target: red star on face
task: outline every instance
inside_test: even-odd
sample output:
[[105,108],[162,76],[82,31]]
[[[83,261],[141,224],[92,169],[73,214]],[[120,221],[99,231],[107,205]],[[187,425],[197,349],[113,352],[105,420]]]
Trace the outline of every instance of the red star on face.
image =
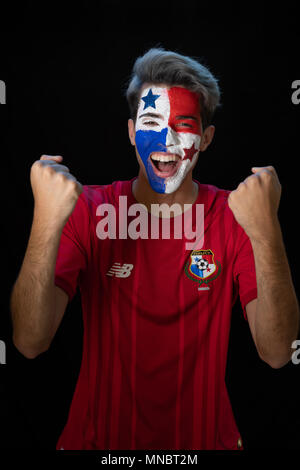
[[195,146],[195,143],[193,143],[192,147],[188,149],[183,149],[185,153],[185,155],[183,159],[183,160],[188,159],[191,161],[194,155],[198,150]]

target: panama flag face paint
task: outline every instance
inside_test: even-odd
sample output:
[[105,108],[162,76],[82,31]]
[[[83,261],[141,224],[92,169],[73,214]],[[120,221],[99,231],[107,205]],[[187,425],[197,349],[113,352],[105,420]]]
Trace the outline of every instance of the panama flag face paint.
[[201,136],[201,123],[199,99],[197,94],[182,87],[171,87],[171,88],[151,86],[143,89],[138,109],[135,129],[136,131],[135,141],[138,152],[145,167],[149,182],[153,190],[159,193],[171,193],[178,189],[189,171],[196,161],[200,146]]

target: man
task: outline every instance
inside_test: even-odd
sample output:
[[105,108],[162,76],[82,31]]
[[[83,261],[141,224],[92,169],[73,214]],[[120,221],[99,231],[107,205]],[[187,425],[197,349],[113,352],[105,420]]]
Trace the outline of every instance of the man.
[[[44,156],[31,167],[31,182],[34,198],[34,215],[30,237],[22,266],[12,292],[11,305],[14,344],[29,359],[48,349],[60,323],[68,301],[72,299],[78,285],[81,291],[84,327],[84,342],[81,369],[66,425],[57,444],[57,449],[243,449],[242,440],[234,419],[225,384],[226,359],[232,306],[239,295],[259,356],[273,368],[280,368],[290,360],[292,342],[298,337],[299,311],[277,216],[281,187],[274,167],[252,168],[252,173],[232,192],[193,180],[192,171],[198,159],[213,140],[214,126],[210,124],[220,96],[217,81],[207,68],[190,58],[162,49],[151,49],[136,61],[127,93],[131,114],[128,124],[130,141],[135,148],[139,166],[138,176],[129,181],[119,181],[106,185],[82,186],[62,163],[62,156]],[[134,221],[132,206],[138,202],[148,209],[144,224],[155,218],[159,228],[158,237],[130,237],[124,228]],[[186,236],[175,236],[175,222],[188,213],[194,229],[198,207],[204,207],[204,236],[198,237],[193,250],[187,250]],[[162,236],[162,225],[165,220],[172,222],[168,239]],[[161,205],[161,212],[154,214],[155,203]],[[167,210],[171,205],[175,207],[173,217]],[[129,208],[126,214],[124,200]],[[113,208],[118,217],[113,218]]]

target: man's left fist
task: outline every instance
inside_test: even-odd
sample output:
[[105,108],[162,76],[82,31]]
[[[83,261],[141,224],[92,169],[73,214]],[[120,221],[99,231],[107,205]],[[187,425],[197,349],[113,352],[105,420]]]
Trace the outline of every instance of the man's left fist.
[[276,172],[273,166],[268,166],[264,167],[252,167],[253,174],[247,177],[243,182],[238,185],[237,189],[232,191],[229,195],[228,200],[228,204],[233,213],[236,220],[242,227],[245,231],[250,239],[265,239],[274,223],[278,221],[277,215],[281,194],[281,186]]

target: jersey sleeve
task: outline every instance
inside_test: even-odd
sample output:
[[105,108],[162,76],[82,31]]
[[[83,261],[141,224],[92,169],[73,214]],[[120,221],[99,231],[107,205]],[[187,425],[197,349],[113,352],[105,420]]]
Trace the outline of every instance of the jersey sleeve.
[[244,317],[247,321],[246,306],[249,302],[257,297],[257,288],[255,266],[254,256],[251,243],[249,238],[240,226],[240,235],[237,246],[236,256],[233,269],[234,281],[238,290],[240,300]]
[[88,256],[89,234],[89,226],[90,226],[88,210],[85,203],[83,194],[82,192],[78,199],[75,207],[63,229],[61,237],[56,261],[55,276],[54,284],[63,289],[68,295],[70,302],[75,295],[81,273],[86,269]]

